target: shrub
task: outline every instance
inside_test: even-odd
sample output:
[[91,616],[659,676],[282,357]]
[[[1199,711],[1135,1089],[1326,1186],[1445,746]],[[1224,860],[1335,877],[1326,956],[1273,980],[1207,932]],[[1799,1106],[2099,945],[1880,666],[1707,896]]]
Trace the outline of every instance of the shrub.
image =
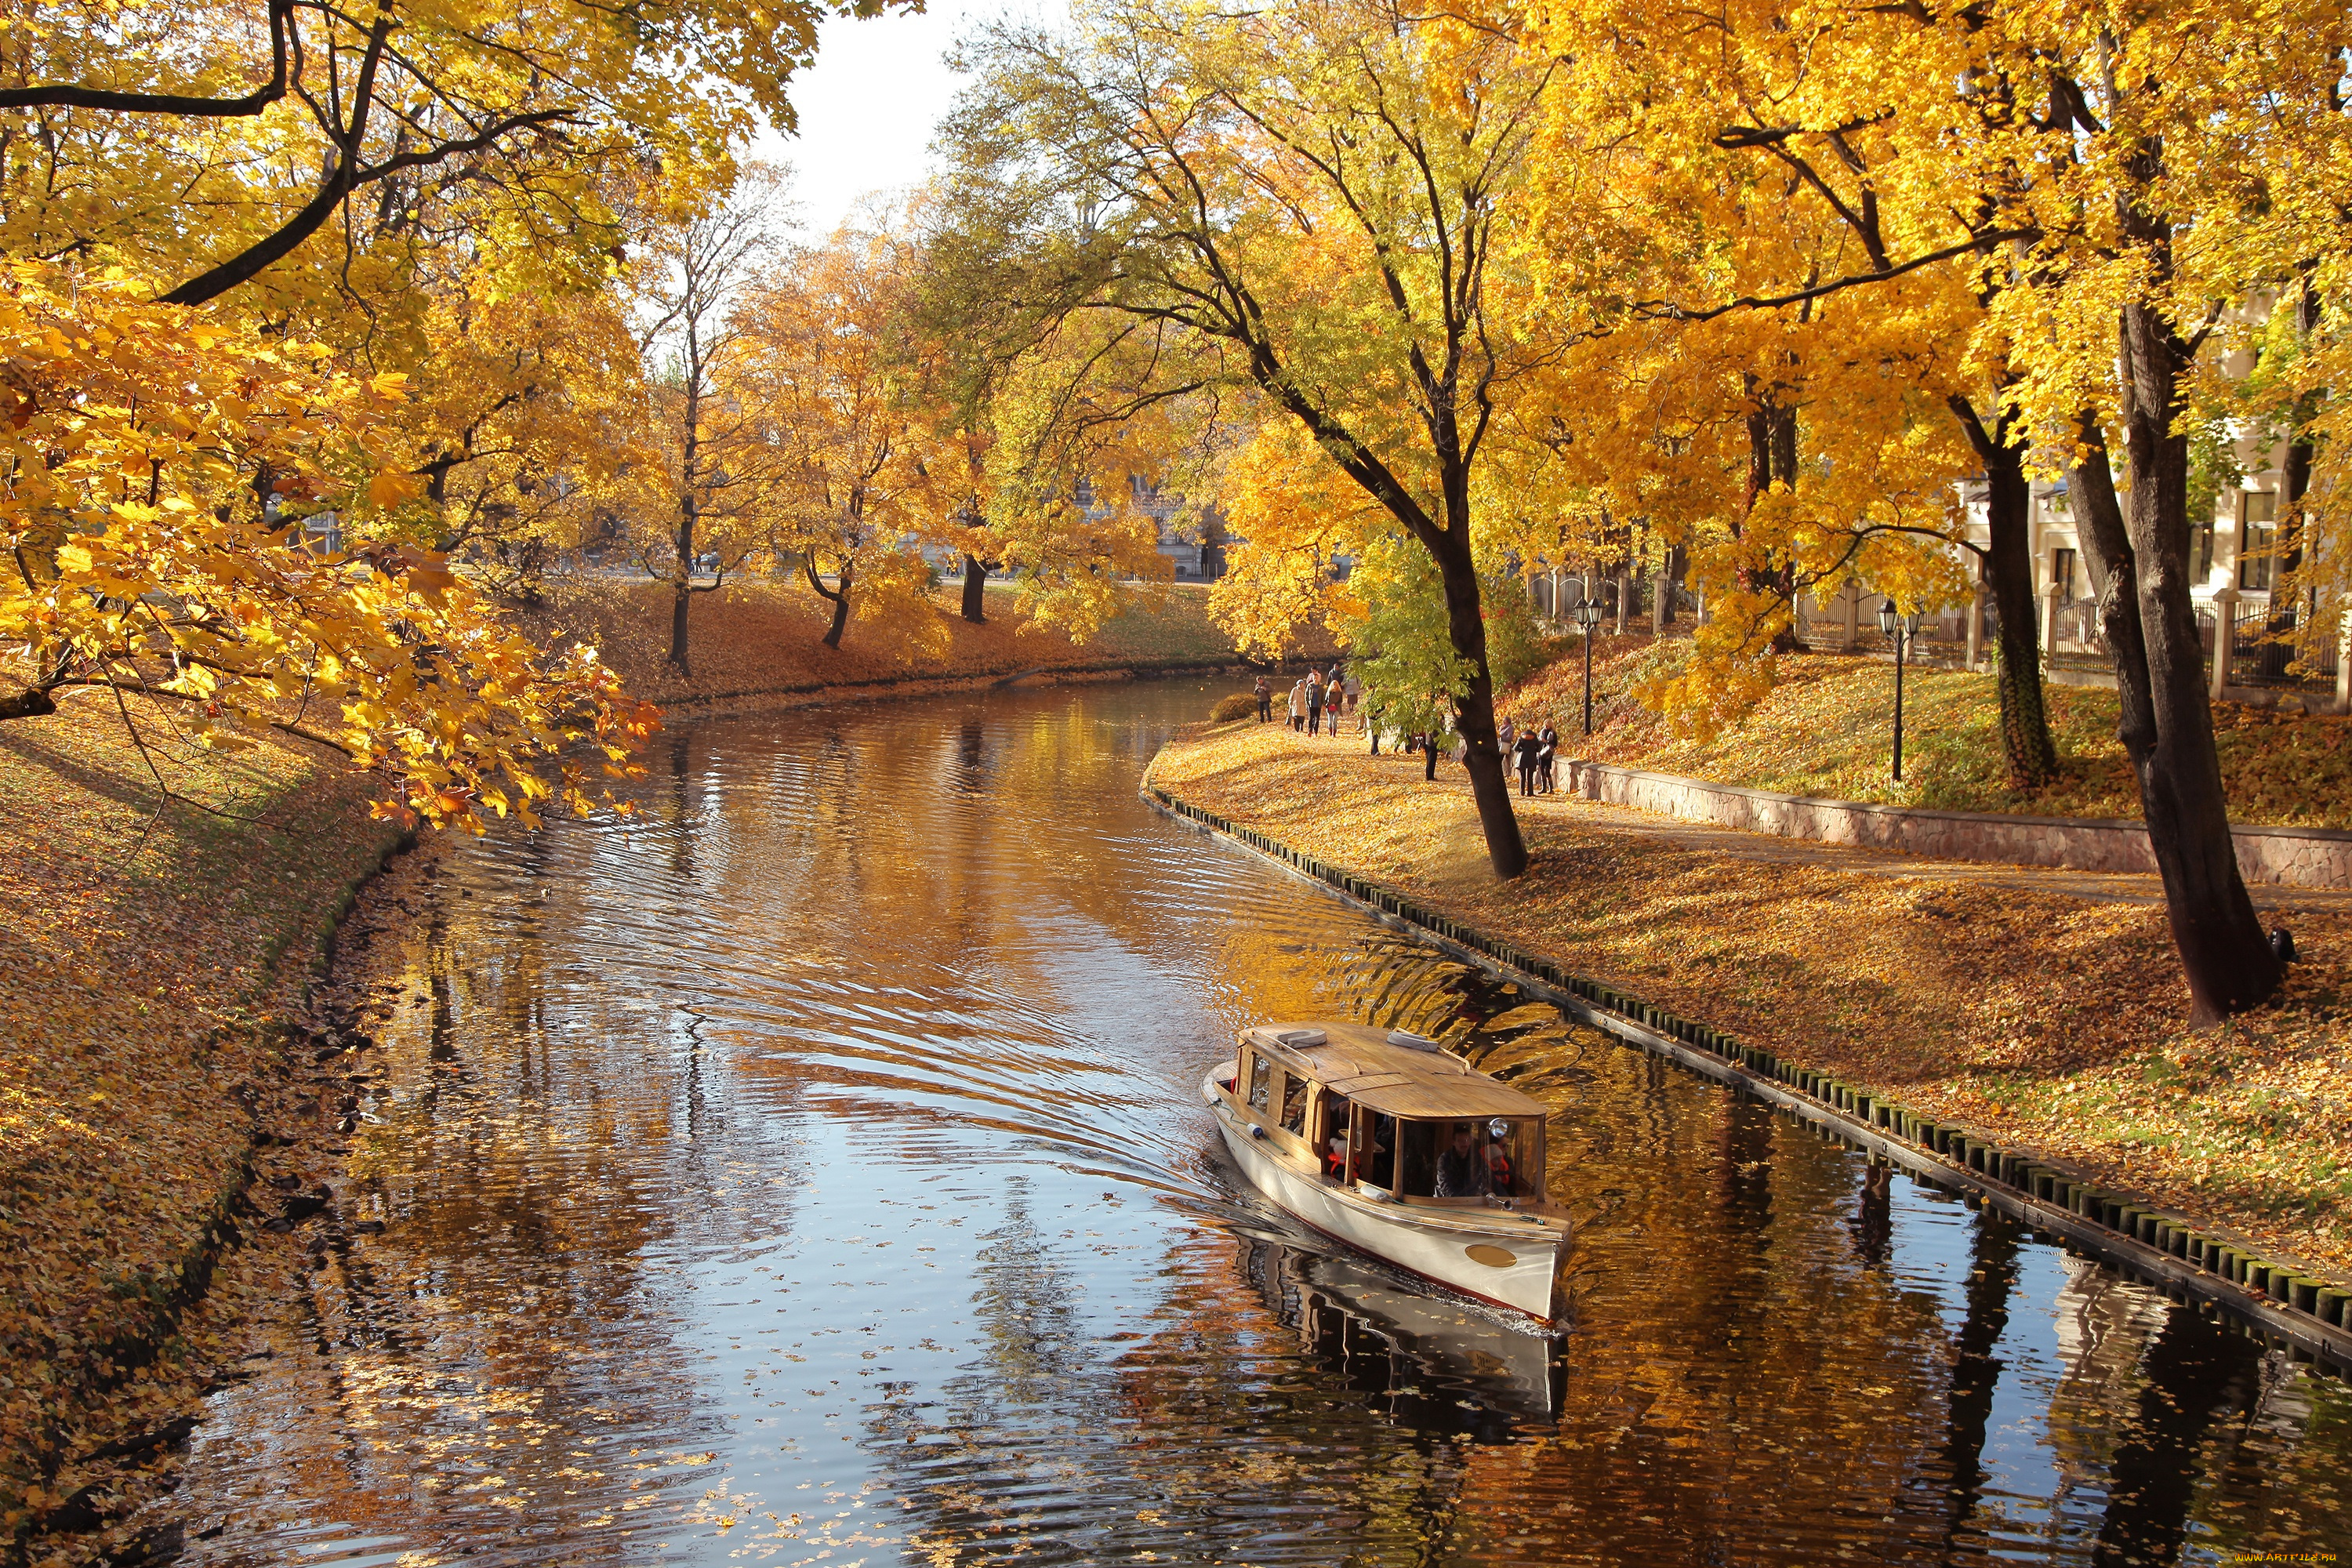
[[1212,710],[1211,718],[1213,722],[1224,723],[1255,716],[1258,702],[1253,693],[1244,692],[1228,695],[1218,700]]

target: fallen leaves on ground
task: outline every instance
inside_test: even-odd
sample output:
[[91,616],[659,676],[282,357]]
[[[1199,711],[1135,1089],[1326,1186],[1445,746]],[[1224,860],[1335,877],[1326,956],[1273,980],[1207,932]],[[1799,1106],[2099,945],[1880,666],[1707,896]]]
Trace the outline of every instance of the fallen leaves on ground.
[[1463,772],[1449,762],[1425,784],[1419,757],[1365,756],[1360,737],[1314,740],[1248,722],[1178,739],[1153,763],[1155,784],[1591,977],[1945,1121],[1972,1125],[2008,1146],[2066,1162],[2104,1183],[2239,1232],[2263,1248],[2345,1277],[2352,1267],[2352,913],[2300,911],[2292,921],[2301,952],[2279,1004],[2204,1033],[2185,1028],[2186,997],[2161,907],[2085,900],[2063,891],[2065,872],[2048,873],[2049,890],[1873,870],[1866,851],[1847,869],[1679,845],[1574,801],[1552,800],[1520,813],[1533,858],[1527,875],[1507,885],[1492,877]]
[[[175,740],[171,710],[133,700],[154,765],[195,804],[167,806],[107,695],[86,689],[62,700],[57,714],[0,724],[0,1531],[10,1532],[99,1480],[112,1489],[121,1466],[77,1462],[105,1445],[154,1432],[190,1411],[205,1371],[202,1348],[169,1339],[168,1303],[205,1256],[202,1233],[241,1186],[257,1114],[278,1091],[284,1070],[272,1022],[307,974],[340,895],[383,853],[389,830],[368,818],[373,783],[330,752],[282,737],[234,755],[202,752]],[[134,1468],[169,1463],[168,1442],[124,1458]],[[101,1550],[105,1534],[77,1536],[77,1550]]]

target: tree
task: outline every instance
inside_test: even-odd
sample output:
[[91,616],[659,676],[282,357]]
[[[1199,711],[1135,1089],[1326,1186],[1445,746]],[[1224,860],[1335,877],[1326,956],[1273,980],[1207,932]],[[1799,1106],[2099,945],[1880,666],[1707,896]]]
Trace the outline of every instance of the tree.
[[[2198,388],[2225,321],[2258,289],[2281,290],[2304,258],[2330,258],[2339,275],[2346,246],[2341,41],[2341,15],[2313,5],[2259,14],[2218,6],[2190,28],[2122,7],[2088,4],[2007,19],[1971,40],[2010,79],[2036,82],[2040,95],[2001,139],[2003,154],[2037,171],[2014,203],[2037,231],[2026,289],[2011,290],[1994,310],[2011,341],[2038,344],[2017,400],[2069,464],[2071,492],[2086,553],[2097,563],[2101,621],[2114,658],[2122,708],[2121,737],[2139,782],[2149,840],[2166,887],[2168,914],[2191,994],[2191,1021],[2206,1025],[2269,999],[2282,974],[2236,863],[2206,690],[2204,660],[2189,592],[2189,472]],[[2119,437],[2128,483],[2116,484],[2112,455]]]
[[1611,105],[1596,81],[1568,72],[1534,163],[1543,220],[1523,231],[1517,260],[1536,281],[1530,308],[1583,326],[1583,336],[1533,373],[1541,394],[1518,398],[1507,434],[1524,458],[1507,467],[1513,531],[1528,560],[1622,550],[1610,534],[1637,526],[1661,558],[1701,591],[1708,614],[1694,632],[1693,657],[1643,691],[1684,726],[1704,730],[1738,720],[1770,688],[1777,655],[1794,648],[1797,600],[1860,576],[1917,608],[1964,594],[1952,555],[1965,527],[1954,484],[1973,465],[1939,405],[1968,336],[1951,310],[1952,279],[1910,274],[1890,279],[1864,307],[1814,289],[1853,243],[1834,218],[1793,197],[1795,183],[1739,151],[1715,146],[1706,108],[1676,102],[1671,72]]
[[911,263],[904,241],[887,234],[845,227],[825,244],[797,254],[762,280],[745,303],[747,353],[740,374],[741,396],[772,455],[776,478],[767,515],[770,545],[779,559],[796,559],[811,588],[833,605],[824,645],[838,649],[851,617],[885,622],[918,645],[940,635],[929,602],[929,567],[915,542],[928,515],[915,501],[924,488],[919,428],[922,415],[906,378]]
[[[1373,541],[1348,580],[1355,612],[1335,616],[1335,626],[1364,685],[1364,710],[1391,731],[1434,737],[1443,732],[1471,670],[1453,646],[1433,562],[1415,542],[1392,531]],[[1539,666],[1544,656],[1527,595],[1517,591],[1508,570],[1491,563],[1486,571],[1487,647],[1491,675],[1499,686],[1510,686]]]
[[1295,0],[1239,14],[1121,0],[1067,38],[1006,25],[990,29],[972,51],[980,79],[950,122],[963,235],[1009,234],[1013,244],[973,248],[1004,257],[973,335],[1020,354],[1077,317],[1103,319],[1102,339],[1160,368],[1128,401],[1137,409],[1211,387],[1248,392],[1308,433],[1320,454],[1381,506],[1437,565],[1453,645],[1469,670],[1456,707],[1490,859],[1499,876],[1518,876],[1527,860],[1498,749],[1474,542],[1474,484],[1503,391],[1536,351],[1518,340],[1490,299],[1499,231],[1517,218],[1521,163],[1548,67],[1514,44],[1505,16],[1411,14],[1371,0]]
[[509,599],[536,600],[541,574],[559,553],[574,548],[627,457],[628,415],[646,395],[639,353],[615,289],[506,291],[500,273],[460,255],[432,274],[419,331],[433,346],[409,382],[410,396],[390,416],[404,437],[421,492],[395,516],[415,543],[459,560],[477,582]]
[[[664,223],[655,229],[639,273],[640,345],[651,362],[645,410],[644,459],[629,477],[638,510],[661,521],[642,539],[636,556],[644,570],[671,588],[672,617],[667,663],[690,675],[688,629],[693,596],[717,590],[759,545],[763,491],[776,481],[776,454],[756,413],[734,389],[752,350],[738,296],[775,247],[773,204],[782,176],[772,170],[757,170],[723,204]],[[696,581],[705,553],[718,557],[709,584]]]
[[0,651],[20,689],[0,699],[0,720],[48,712],[64,687],[106,689],[142,755],[150,747],[122,695],[134,689],[177,700],[179,738],[219,751],[251,745],[250,732],[271,727],[336,745],[387,780],[390,809],[478,828],[485,812],[534,822],[550,797],[583,811],[591,805],[585,754],[618,775],[652,717],[624,700],[592,650],[575,647],[551,657],[516,638],[439,556],[407,545],[383,544],[336,558],[313,544],[303,520],[338,515],[356,525],[414,493],[385,415],[401,398],[397,378],[360,379],[330,368],[325,348],[219,323],[201,312],[145,300],[133,284],[63,278],[56,269],[19,262],[0,299],[0,344],[15,412],[0,429],[0,518],[11,569],[0,577]]
[[[2316,4],[2264,11],[2210,5],[2187,17],[2092,0],[2047,6],[1874,7],[1659,26],[1603,5],[1565,16],[1562,35],[1596,56],[1664,60],[1696,41],[1681,65],[1645,70],[1635,91],[1595,71],[1588,87],[1633,108],[1586,126],[1573,110],[1557,117],[1579,150],[1555,199],[1579,194],[1600,212],[1581,227],[1641,228],[1600,180],[1615,131],[1637,140],[1642,164],[1671,171],[1725,149],[1769,158],[1862,248],[1860,261],[1831,257],[1818,269],[1738,271],[1715,291],[1658,295],[1667,315],[1715,317],[1863,295],[1877,314],[1912,281],[1946,269],[1964,280],[1976,306],[1961,385],[1927,384],[1968,433],[1995,483],[1997,521],[2023,487],[2008,458],[2030,442],[2026,468],[2064,467],[2122,695],[2124,743],[2133,761],[2197,1019],[2205,1023],[2268,997],[2279,974],[2234,863],[2188,583],[2189,441],[2212,407],[2213,347],[2242,334],[2299,267],[2339,265],[2346,248],[2341,19]],[[2011,560],[1993,587],[2012,598],[2022,581]],[[2129,472],[2119,486],[2109,456],[2119,441]]]
[[[0,174],[10,195],[0,243],[14,253],[95,255],[173,281],[165,299],[195,305],[270,273],[272,290],[335,298],[358,245],[431,245],[423,206],[455,200],[470,208],[473,232],[586,262],[611,247],[615,226],[596,200],[600,174],[651,157],[677,169],[724,170],[730,141],[749,132],[754,111],[790,125],[785,81],[813,57],[816,24],[829,7],[797,0],[778,6],[715,0],[610,6],[585,0],[385,0],[351,10],[313,0],[267,0],[261,13],[221,0],[172,0],[159,6],[60,5],[43,8],[40,26],[11,27],[1,53],[11,86],[0,89]],[[882,0],[856,0],[842,9],[873,15]],[[337,231],[334,247],[309,243]]]

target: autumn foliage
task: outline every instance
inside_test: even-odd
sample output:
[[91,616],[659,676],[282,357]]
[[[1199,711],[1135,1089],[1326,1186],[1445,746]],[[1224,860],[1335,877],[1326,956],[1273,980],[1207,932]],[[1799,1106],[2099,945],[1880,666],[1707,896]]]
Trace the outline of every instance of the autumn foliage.
[[534,820],[551,796],[584,810],[590,799],[583,742],[617,767],[646,726],[587,648],[548,654],[519,639],[440,557],[393,537],[343,554],[309,535],[303,518],[323,512],[358,533],[415,493],[415,480],[386,457],[394,438],[383,417],[403,396],[399,377],[362,378],[334,367],[330,351],[145,300],[120,279],[71,286],[47,269],[20,264],[0,300],[0,346],[16,406],[0,443],[9,479],[0,512],[16,572],[0,580],[0,646],[20,658],[20,710],[52,705],[58,690],[89,684],[109,689],[135,734],[126,689],[178,699],[172,725],[202,747],[239,750],[269,727],[324,736],[387,780],[391,809],[477,826],[486,813]]

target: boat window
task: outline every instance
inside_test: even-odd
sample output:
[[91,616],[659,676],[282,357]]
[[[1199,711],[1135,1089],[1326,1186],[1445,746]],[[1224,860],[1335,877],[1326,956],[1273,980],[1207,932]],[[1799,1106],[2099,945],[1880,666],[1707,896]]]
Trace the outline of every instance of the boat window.
[[[1535,1200],[1541,1196],[1541,1172],[1538,1169],[1539,1123],[1532,1119],[1492,1119],[1478,1122],[1479,1141],[1488,1165],[1494,1194],[1523,1200]],[[1495,1129],[1504,1129],[1498,1136]]]
[[1402,1121],[1397,1125],[1396,1169],[1397,1182],[1395,1190],[1401,1196],[1427,1197],[1433,1194],[1439,1136],[1439,1124],[1425,1121]]
[[1375,1187],[1392,1188],[1395,1181],[1396,1152],[1399,1127],[1394,1118],[1381,1113],[1371,1113],[1362,1120],[1368,1130],[1368,1145],[1364,1152],[1364,1175]]
[[1352,1180],[1349,1142],[1353,1107],[1346,1098],[1326,1093],[1321,1120],[1322,1153],[1326,1174],[1343,1182]]
[[1433,1195],[1442,1198],[1463,1199],[1491,1196],[1493,1171],[1486,1147],[1487,1131],[1484,1121],[1458,1120],[1438,1124],[1439,1142]]
[[1250,1108],[1264,1115],[1268,1109],[1272,1087],[1273,1065],[1263,1054],[1252,1052],[1247,1102]]
[[1306,1137],[1306,1115],[1309,1099],[1309,1082],[1295,1074],[1286,1073],[1280,1123],[1284,1130],[1302,1138]]

